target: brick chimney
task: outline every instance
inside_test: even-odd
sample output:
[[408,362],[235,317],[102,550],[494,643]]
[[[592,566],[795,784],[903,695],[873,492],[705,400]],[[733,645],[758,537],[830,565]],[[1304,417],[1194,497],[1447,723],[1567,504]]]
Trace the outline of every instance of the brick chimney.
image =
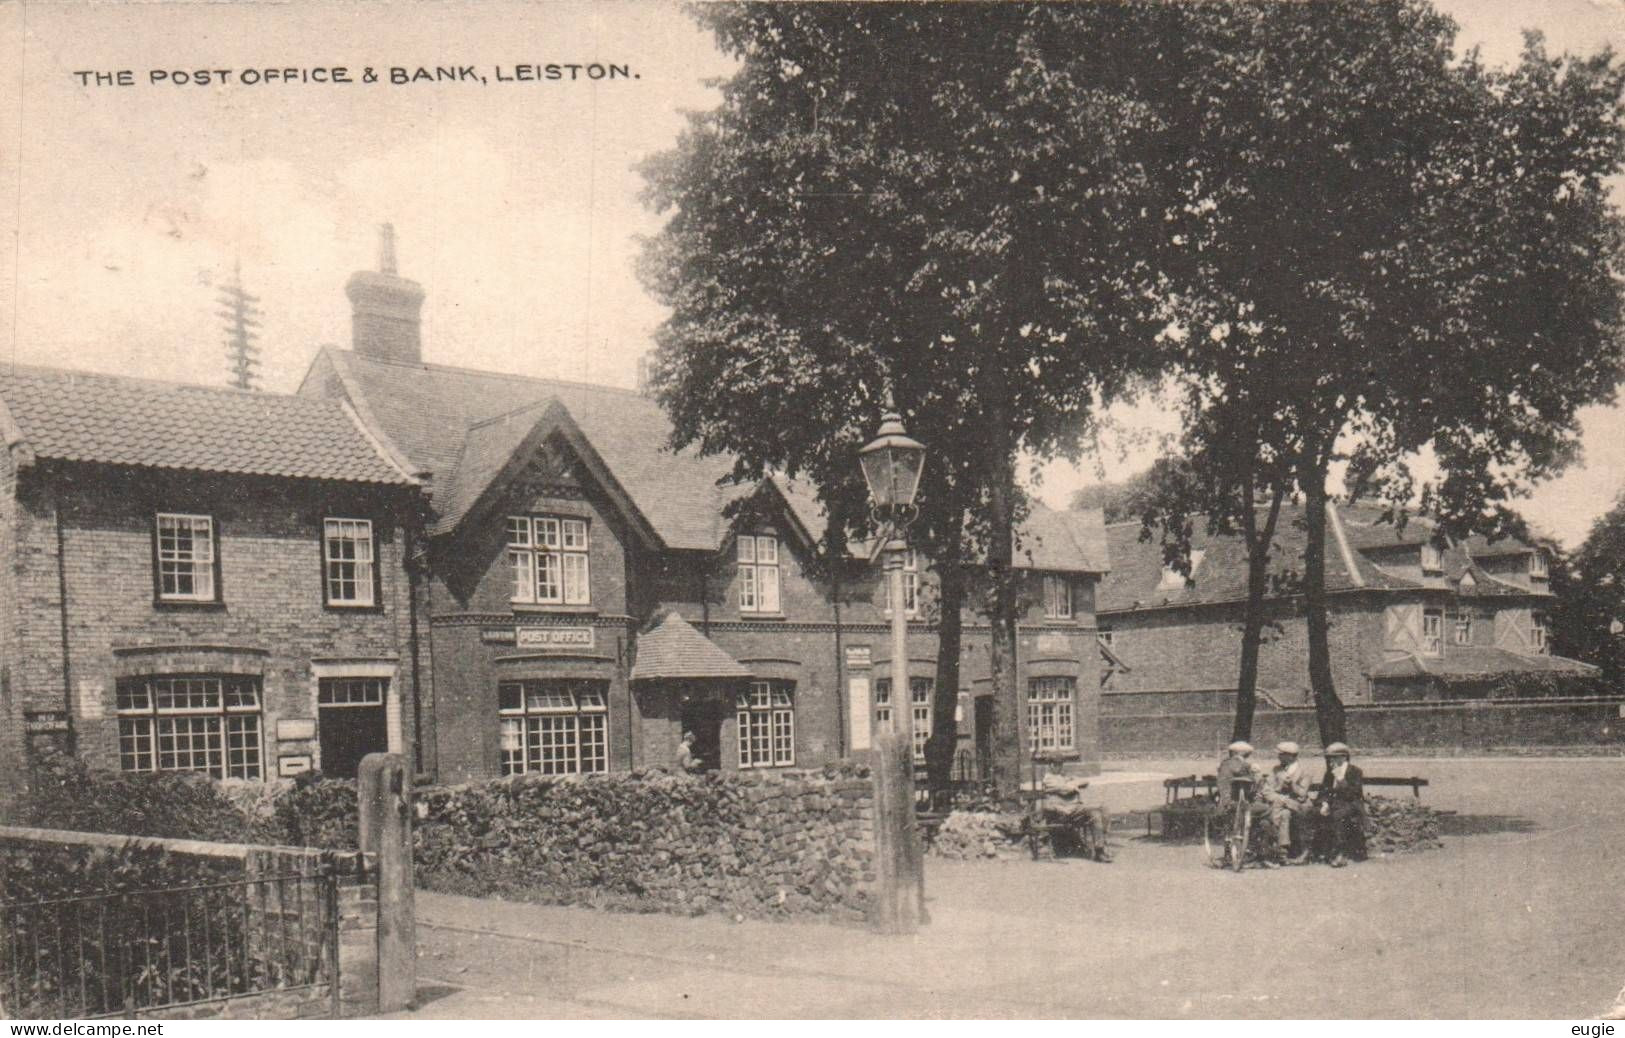
[[355,352],[376,359],[406,363],[421,363],[421,328],[420,313],[425,294],[420,284],[397,275],[394,230],[391,224],[380,225],[378,270],[353,272],[344,288],[352,306],[352,347]]

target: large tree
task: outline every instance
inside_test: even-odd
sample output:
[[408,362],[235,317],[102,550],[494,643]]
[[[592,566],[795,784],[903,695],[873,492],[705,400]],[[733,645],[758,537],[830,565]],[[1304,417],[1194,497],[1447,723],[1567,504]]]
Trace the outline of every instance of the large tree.
[[1421,0],[1331,0],[1308,4],[1171,5],[1156,35],[1165,63],[1146,77],[1168,131],[1167,164],[1178,180],[1163,218],[1181,259],[1164,267],[1173,320],[1195,349],[1184,360],[1198,374],[1221,357],[1214,402],[1225,405],[1238,385],[1275,400],[1272,464],[1287,466],[1305,505],[1304,591],[1309,639],[1309,675],[1324,740],[1343,739],[1345,721],[1330,669],[1326,588],[1328,478],[1335,463],[1349,460],[1353,492],[1383,495],[1401,517],[1418,488],[1407,460],[1430,448],[1438,473],[1421,483],[1421,503],[1449,534],[1498,526],[1504,500],[1571,457],[1577,406],[1611,398],[1621,368],[1620,229],[1604,181],[1621,167],[1620,71],[1610,54],[1576,62],[1548,56],[1533,38],[1517,67],[1502,71],[1453,55],[1454,25]]
[[1595,520],[1584,542],[1570,555],[1552,550],[1550,587],[1556,599],[1552,611],[1553,652],[1600,666],[1604,681],[1616,689],[1625,673],[1625,499],[1620,500],[1604,515]]
[[1011,5],[715,4],[692,9],[740,65],[715,110],[693,116],[676,149],[645,164],[649,202],[672,216],[645,251],[646,282],[672,312],[660,330],[655,381],[680,443],[735,454],[741,477],[776,469],[808,475],[820,488],[836,537],[866,534],[854,454],[890,401],[930,450],[919,530],[943,578],[932,765],[946,777],[958,679],[957,621],[971,561],[988,575],[994,695],[994,757],[1007,790],[1017,779],[1022,715],[1014,676],[1018,597],[1013,541],[1024,503],[1017,481],[1018,457],[1076,451],[1099,408],[1136,374],[1159,366],[1150,333],[1153,267],[1143,210],[1157,168],[1149,153],[1156,128],[1132,97],[1133,65],[1111,60],[1051,64],[1039,58],[1044,39],[1091,19],[1116,32],[1150,13],[1139,8],[1059,10]]

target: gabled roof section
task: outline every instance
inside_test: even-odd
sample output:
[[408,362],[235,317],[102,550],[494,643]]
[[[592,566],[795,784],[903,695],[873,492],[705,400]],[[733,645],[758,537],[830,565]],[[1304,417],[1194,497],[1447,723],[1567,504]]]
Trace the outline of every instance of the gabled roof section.
[[[1350,544],[1357,550],[1380,549],[1398,546],[1418,546],[1432,538],[1434,523],[1425,517],[1411,516],[1403,529],[1382,520],[1383,509],[1367,504],[1337,505]],[[1487,537],[1474,535],[1454,545],[1476,559],[1527,554],[1534,550],[1533,546],[1508,536],[1491,542]]]
[[342,401],[210,387],[42,367],[12,366],[0,369],[0,394],[6,417],[0,424],[14,453],[44,459],[204,472],[413,486],[417,481],[397,464]]
[[632,681],[655,679],[705,679],[709,678],[742,679],[752,676],[745,667],[698,631],[674,610],[653,630],[639,637],[637,644],[637,658],[630,675]]
[[[1097,603],[1100,612],[1199,605],[1244,600],[1247,594],[1247,552],[1244,538],[1239,535],[1209,536],[1203,518],[1194,518],[1192,548],[1203,552],[1202,563],[1185,587],[1174,589],[1160,588],[1164,569],[1162,547],[1154,530],[1151,540],[1140,541],[1141,524],[1137,519],[1105,526],[1112,563],[1111,573],[1100,584]],[[1409,586],[1381,572],[1357,551],[1345,555],[1335,542],[1335,533],[1327,524],[1326,579],[1328,591]],[[1270,573],[1274,581],[1290,581],[1302,575],[1306,533],[1302,524],[1302,506],[1282,505],[1271,556]],[[1356,568],[1352,573],[1347,562],[1352,558]]]
[[555,398],[548,399],[475,424],[466,431],[458,463],[446,477],[438,481],[443,499],[436,501],[437,515],[430,532],[437,535],[452,532],[488,495],[524,470],[544,441],[555,433],[565,439],[579,460],[620,510],[623,518],[650,544],[657,538],[646,519],[605,466],[564,405]]
[[430,471],[437,507],[451,495],[461,499],[461,474],[467,430],[483,422],[557,400],[566,410],[578,431],[667,548],[716,550],[725,535],[720,484],[732,471],[732,458],[669,450],[670,422],[654,400],[628,390],[430,364],[396,363],[324,346],[322,356],[362,400],[383,433],[418,469]]
[[1014,539],[1015,562],[1016,568],[1102,574],[1111,570],[1111,557],[1102,510],[1096,509],[1058,511],[1035,504]]
[[[1486,542],[1480,537],[1442,551],[1442,573],[1420,580],[1397,574],[1377,563],[1390,548],[1417,548],[1431,537],[1431,525],[1414,517],[1402,531],[1380,520],[1379,509],[1331,504],[1327,527],[1326,568],[1327,591],[1384,590],[1445,590],[1458,586],[1462,575],[1471,571],[1475,582],[1468,590],[1474,597],[1505,596],[1542,597],[1545,591],[1517,586],[1494,576],[1473,562]],[[1195,605],[1245,600],[1247,565],[1246,543],[1240,535],[1208,536],[1203,518],[1195,517],[1192,548],[1203,550],[1204,558],[1189,587],[1169,590],[1159,587],[1163,570],[1161,545],[1155,533],[1149,542],[1140,542],[1141,525],[1137,520],[1112,524],[1106,528],[1114,568],[1099,590],[1098,607],[1102,612]],[[1301,578],[1306,537],[1302,505],[1283,504],[1271,556],[1272,596],[1280,582]],[[1502,540],[1498,546],[1517,545],[1516,541]],[[1492,548],[1487,555],[1505,554]]]

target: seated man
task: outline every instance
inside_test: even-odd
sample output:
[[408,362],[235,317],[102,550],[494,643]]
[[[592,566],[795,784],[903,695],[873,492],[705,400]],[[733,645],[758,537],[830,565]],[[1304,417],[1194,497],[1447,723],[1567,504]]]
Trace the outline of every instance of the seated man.
[[678,764],[683,773],[690,774],[700,774],[705,768],[704,762],[695,749],[696,737],[692,731],[684,731],[682,736],[677,755]]
[[1345,867],[1351,858],[1359,861],[1365,857],[1363,781],[1363,772],[1349,761],[1351,754],[1347,744],[1335,742],[1324,749],[1327,768],[1317,799],[1316,811],[1319,817],[1317,840],[1333,867]]
[[1297,857],[1290,857],[1294,821],[1307,818],[1311,809],[1311,782],[1298,759],[1300,748],[1296,742],[1284,741],[1277,745],[1278,762],[1263,782],[1261,797],[1276,835],[1274,855],[1266,864],[1277,864],[1285,861],[1291,864],[1302,864],[1307,861],[1308,851],[1306,842]]
[[1111,857],[1107,849],[1108,815],[1103,807],[1086,805],[1081,802],[1081,793],[1089,784],[1087,779],[1047,773],[1041,781],[1042,799],[1040,803],[1042,820],[1047,824],[1067,827],[1082,840],[1085,854],[1099,862],[1111,862]]

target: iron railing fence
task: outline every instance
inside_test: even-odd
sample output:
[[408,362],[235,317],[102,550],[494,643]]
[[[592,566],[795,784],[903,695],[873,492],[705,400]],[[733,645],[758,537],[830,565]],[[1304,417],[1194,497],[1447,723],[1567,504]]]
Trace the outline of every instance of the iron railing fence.
[[0,903],[0,1015],[26,1019],[123,1016],[247,996],[329,986],[332,1016],[339,1016],[337,879],[331,867],[318,872],[268,875],[174,888],[111,892],[31,902]]

